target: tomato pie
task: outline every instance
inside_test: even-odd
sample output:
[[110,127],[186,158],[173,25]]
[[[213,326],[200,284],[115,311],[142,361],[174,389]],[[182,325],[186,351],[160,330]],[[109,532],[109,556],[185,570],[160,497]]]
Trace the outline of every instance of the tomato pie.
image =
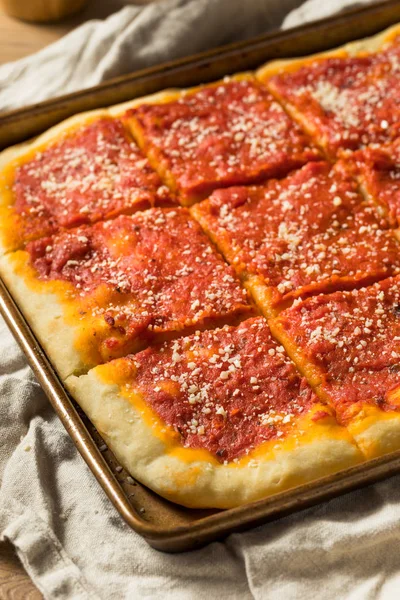
[[182,207],[153,209],[82,227],[30,242],[25,249],[6,255],[0,260],[2,276],[30,319],[36,333],[62,376],[82,372],[97,364],[140,349],[149,342],[174,336],[183,331],[189,331],[219,324],[249,313],[253,310],[231,267],[225,264],[198,225]]
[[362,289],[317,296],[295,305],[283,312],[271,324],[272,329],[278,339],[283,343],[301,371],[323,399],[334,408],[339,423],[346,426],[366,456],[374,456],[400,447],[400,277],[394,277]]
[[354,287],[398,273],[400,268],[399,244],[388,223],[358,191],[356,181],[338,164],[333,168],[326,162],[312,162],[281,180],[272,180],[263,186],[236,187],[215,191],[209,198],[193,208],[192,213],[199,221],[227,259],[231,263],[266,315],[273,316],[279,308],[296,298],[318,293]]
[[0,250],[13,250],[23,247],[28,241],[56,233],[61,229],[68,229],[114,217],[120,214],[130,214],[140,209],[173,204],[173,195],[160,179],[120,121],[104,114],[74,126],[63,128],[61,133],[49,142],[37,143],[26,151],[17,151],[15,159],[9,162],[0,177]]
[[106,441],[110,443],[120,461],[150,487],[169,499],[189,506],[209,507],[211,497],[213,506],[224,508],[255,500],[360,462],[362,455],[346,429],[338,424],[330,407],[319,400],[303,377],[299,375],[284,348],[273,339],[265,319],[258,317],[244,321],[238,326],[200,332],[97,367],[84,376],[67,378],[67,385],[86,412],[90,414]]
[[348,149],[352,150],[372,144],[389,142],[400,135],[400,108],[399,93],[400,89],[399,36],[398,29],[396,28],[372,40],[354,44],[319,56],[291,61],[281,61],[273,62],[258,71],[258,78],[264,82],[275,97],[279,99],[295,120],[302,124],[305,130],[314,138],[329,157],[334,158],[342,151]]
[[204,197],[216,188],[249,183],[288,172],[292,169],[318,157],[319,153],[308,137],[288,116],[267,90],[260,85],[253,77],[245,75],[197,89],[169,94],[158,103],[144,103],[129,111],[125,117],[132,133],[151,162],[172,189],[178,193],[183,204],[188,205]]
[[167,90],[117,106],[76,116],[32,140],[0,154],[0,275],[67,389],[86,413],[120,463],[137,479],[167,499],[191,508],[232,508],[324,477],[400,448],[400,89],[399,84],[400,30],[398,26],[376,36],[315,56],[269,63],[254,73],[239,74],[187,90]]

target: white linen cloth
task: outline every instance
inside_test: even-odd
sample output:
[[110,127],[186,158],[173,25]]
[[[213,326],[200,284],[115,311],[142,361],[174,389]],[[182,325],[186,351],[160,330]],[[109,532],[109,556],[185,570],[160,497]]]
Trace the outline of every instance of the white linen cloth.
[[[399,529],[400,505],[400,476],[242,534],[231,535],[226,541],[212,544],[198,551],[176,555],[162,554],[152,549],[126,525],[103,493],[63,428],[4,323],[0,321],[0,539],[10,540],[35,584],[47,599],[69,600],[143,598],[162,600],[210,599],[231,600],[264,599],[307,600],[311,598],[364,600],[399,598],[400,576]],[[301,2],[292,0],[170,0],[144,8],[129,6],[102,22],[89,22],[34,56],[0,67],[0,106],[3,110],[97,83],[107,77],[232,40],[246,37],[280,25],[288,10],[298,8],[287,16],[283,26],[290,26],[336,11],[352,3],[346,0]]]

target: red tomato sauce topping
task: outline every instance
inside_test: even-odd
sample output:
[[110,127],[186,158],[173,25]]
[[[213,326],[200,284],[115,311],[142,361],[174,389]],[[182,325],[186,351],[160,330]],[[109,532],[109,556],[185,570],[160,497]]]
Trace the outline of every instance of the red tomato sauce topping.
[[395,277],[362,289],[349,292],[337,292],[330,295],[311,298],[281,313],[278,319],[301,352],[306,361],[317,367],[321,372],[322,381],[321,386],[329,395],[337,412],[337,416],[343,424],[347,424],[353,414],[366,402],[384,410],[399,410],[400,407],[390,404],[389,392],[400,386],[400,277]]
[[138,126],[144,140],[144,150],[155,153],[161,170],[171,174],[174,184],[183,196],[197,195],[204,196],[214,188],[241,184],[284,173],[318,156],[317,150],[311,147],[309,140],[267,91],[254,80],[247,79],[239,81],[234,80],[211,86],[183,95],[177,101],[155,104],[144,104],[127,112],[128,123],[133,116],[135,121],[131,125],[133,133]]
[[361,182],[369,195],[376,201],[384,206],[393,225],[400,224],[400,139],[392,144],[378,148],[367,148],[356,153],[354,157],[359,173]]
[[156,334],[203,326],[211,322],[221,323],[234,316],[251,311],[245,291],[241,287],[231,267],[227,266],[212,247],[196,222],[192,220],[185,209],[155,209],[150,210],[62,233],[53,237],[30,242],[27,247],[31,262],[41,281],[59,280],[70,282],[75,290],[75,298],[85,307],[89,306],[93,317],[109,328],[102,358],[121,356],[138,337],[151,338],[151,333]]
[[331,156],[335,156],[340,149],[356,149],[372,143],[384,143],[397,137],[400,133],[400,68],[399,53],[396,39],[385,51],[360,57],[320,58],[296,70],[284,72],[270,78],[267,85],[275,94],[302,114],[311,131],[317,131],[316,136],[322,138],[323,145]]
[[307,294],[353,286],[362,282],[372,282],[400,271],[400,246],[384,219],[378,219],[373,208],[368,205],[358,193],[355,181],[346,174],[339,163],[334,169],[324,162],[308,164],[284,179],[271,181],[264,186],[231,188],[217,191],[195,208],[195,214],[206,230],[210,232],[229,261],[241,275],[256,275],[261,277],[266,286],[276,288],[275,303]]
[[64,136],[16,168],[13,185],[14,205],[22,229],[21,236],[24,241],[52,234],[63,228],[69,228],[114,217],[123,213],[131,213],[138,209],[148,208],[155,205],[172,204],[172,200],[169,192],[134,142],[130,140],[121,122],[110,118],[102,117]]
[[[268,440],[279,440],[292,433],[299,417],[306,414],[316,400],[311,388],[298,374],[283,348],[274,341],[264,318],[258,317],[244,322],[237,327],[230,327],[199,333],[167,343],[158,348],[150,348],[136,355],[133,360],[137,368],[137,374],[131,386],[143,395],[145,400],[164,422],[171,426],[180,434],[182,443],[186,447],[207,449],[222,462],[230,462],[246,455],[254,448]],[[328,411],[320,417],[329,416]]]

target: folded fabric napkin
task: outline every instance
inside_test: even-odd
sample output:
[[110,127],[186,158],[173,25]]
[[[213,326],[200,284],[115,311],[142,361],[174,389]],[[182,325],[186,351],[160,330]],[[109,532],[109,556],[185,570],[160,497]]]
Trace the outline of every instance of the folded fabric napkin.
[[[398,598],[400,582],[400,557],[397,550],[400,509],[400,478],[396,477],[246,533],[232,535],[224,542],[212,544],[198,551],[177,555],[162,554],[152,549],[126,525],[105,496],[64,430],[2,320],[0,326],[0,539],[10,540],[35,584],[47,599],[135,598],[170,599],[270,599],[350,598],[354,600]],[[352,1],[287,0],[169,0],[141,8],[129,5],[104,21],[89,22],[34,56],[0,67],[0,108],[5,110],[95,84],[106,78],[220,44],[254,35],[278,26],[292,26],[351,6]]]

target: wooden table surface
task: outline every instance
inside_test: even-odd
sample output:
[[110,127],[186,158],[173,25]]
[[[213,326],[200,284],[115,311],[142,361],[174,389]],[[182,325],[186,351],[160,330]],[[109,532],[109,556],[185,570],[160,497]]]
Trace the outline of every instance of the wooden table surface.
[[[119,9],[126,3],[122,0],[91,0],[84,11],[59,23],[45,24],[37,24],[20,21],[11,17],[7,16],[1,7],[1,0],[0,1],[0,64],[16,60],[39,50],[67,33],[83,22],[90,19],[103,19]],[[138,4],[143,4],[147,0],[134,0]]]
[[[39,50],[67,33],[86,20],[94,18],[104,19],[126,3],[122,0],[92,0],[83,12],[60,23],[40,25],[19,21],[6,15],[0,6],[0,64],[16,60]],[[32,583],[18,559],[10,543],[0,543],[0,600],[40,600],[42,596]],[[136,4],[144,4],[150,0],[136,0]]]
[[8,543],[0,543],[0,600],[38,600],[42,599],[42,595],[32,583],[29,577],[26,573],[18,559],[12,546]]

